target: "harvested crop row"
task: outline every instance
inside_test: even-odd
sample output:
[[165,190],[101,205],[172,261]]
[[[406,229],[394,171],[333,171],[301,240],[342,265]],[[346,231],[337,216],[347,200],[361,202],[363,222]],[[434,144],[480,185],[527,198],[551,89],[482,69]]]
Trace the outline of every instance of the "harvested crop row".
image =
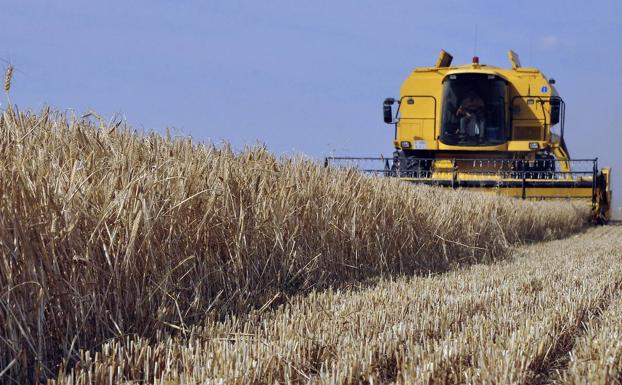
[[[598,313],[586,321],[584,327],[584,333],[575,340],[574,348],[568,356],[568,369],[557,379],[558,383],[577,385],[600,384],[607,384],[618,385],[622,384],[622,291],[618,291],[608,306],[602,309],[602,313]],[[611,267],[619,268],[622,255],[622,246],[613,251],[618,258]],[[607,232],[598,232],[606,237],[617,238],[619,243],[622,234],[613,231]],[[593,245],[598,247],[600,242]]]
[[352,170],[330,170],[303,159],[277,159],[260,147],[237,154],[229,148],[193,144],[190,139],[137,134],[119,122],[95,124],[45,110],[37,115],[7,110],[0,117],[0,327],[0,368],[11,367],[5,375],[25,383],[54,374],[60,359],[76,360],[78,349],[96,346],[109,338],[133,334],[152,338],[157,331],[181,331],[202,320],[208,312],[221,316],[283,301],[289,295],[385,274],[404,274],[420,271],[442,271],[455,264],[490,260],[504,255],[512,244],[563,236],[583,228],[589,208],[561,203],[525,202],[470,193],[418,188],[387,178],[368,178]]
[[[535,245],[519,250],[513,260],[478,266],[429,277],[402,278],[395,281],[384,281],[368,289],[342,291],[332,290],[293,298],[291,303],[272,311],[251,313],[248,318],[231,318],[223,322],[208,321],[204,328],[196,328],[183,339],[163,336],[160,343],[152,344],[138,338],[106,344],[102,353],[83,353],[84,360],[58,379],[57,384],[95,384],[127,380],[148,383],[192,384],[205,383],[247,384],[302,383],[328,384],[391,383],[407,384],[466,383],[540,384],[556,381],[559,373],[572,373],[574,366],[569,360],[577,342],[589,335],[588,320],[608,322],[622,291],[622,267],[619,263],[619,251],[622,247],[622,227],[593,229],[571,239]],[[612,347],[619,358],[620,347],[603,335],[595,343]],[[613,352],[596,350],[601,356],[591,356],[594,362],[608,362]],[[597,375],[604,367],[584,368],[580,375]],[[599,237],[603,231],[609,231],[610,237]]]
[[617,385],[622,384],[622,326],[620,322],[622,318],[622,296],[619,292],[615,300],[603,314],[585,325],[585,333],[576,341],[574,349],[569,356],[569,363],[567,371],[559,378],[559,383],[577,385],[602,384],[610,384]]

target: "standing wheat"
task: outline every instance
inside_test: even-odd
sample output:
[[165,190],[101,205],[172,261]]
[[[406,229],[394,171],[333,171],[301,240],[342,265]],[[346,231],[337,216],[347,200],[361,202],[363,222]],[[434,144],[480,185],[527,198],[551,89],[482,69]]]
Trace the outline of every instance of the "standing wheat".
[[10,64],[9,64],[6,70],[4,84],[4,90],[8,93],[10,90],[11,86],[11,82],[13,74],[13,66]]

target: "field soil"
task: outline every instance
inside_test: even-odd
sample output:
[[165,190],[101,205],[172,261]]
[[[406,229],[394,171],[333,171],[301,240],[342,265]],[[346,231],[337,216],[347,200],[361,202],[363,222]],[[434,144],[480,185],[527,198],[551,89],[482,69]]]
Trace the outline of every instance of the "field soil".
[[162,334],[156,342],[133,337],[105,344],[97,353],[82,351],[82,362],[63,370],[55,384],[157,383],[176,384],[220,383],[241,384],[309,383],[314,384],[548,384],[621,384],[622,377],[622,225],[590,228],[569,238],[518,247],[507,260],[480,264],[435,275],[407,277],[377,281],[346,290],[326,290],[288,299],[287,303],[271,310],[268,305],[243,317],[231,317],[224,321],[206,321],[203,326],[181,331],[176,338]]

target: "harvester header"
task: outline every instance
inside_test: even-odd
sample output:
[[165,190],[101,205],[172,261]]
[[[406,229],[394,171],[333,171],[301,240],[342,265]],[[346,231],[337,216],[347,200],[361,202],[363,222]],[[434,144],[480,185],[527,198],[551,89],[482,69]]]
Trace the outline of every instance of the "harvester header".
[[469,64],[452,66],[453,56],[442,50],[435,65],[431,67],[416,68],[402,84],[399,97],[386,98],[383,103],[384,122],[394,127],[393,159],[371,158],[331,157],[326,159],[326,165],[355,166],[368,172],[397,177],[405,181],[458,188],[468,188],[526,199],[554,199],[581,200],[591,203],[595,222],[604,223],[609,220],[611,196],[609,168],[598,169],[597,159],[571,159],[564,139],[565,123],[565,104],[555,88],[555,79],[547,78],[539,69],[522,67],[518,55],[511,50],[507,55],[512,68],[502,68],[481,64],[477,56]]

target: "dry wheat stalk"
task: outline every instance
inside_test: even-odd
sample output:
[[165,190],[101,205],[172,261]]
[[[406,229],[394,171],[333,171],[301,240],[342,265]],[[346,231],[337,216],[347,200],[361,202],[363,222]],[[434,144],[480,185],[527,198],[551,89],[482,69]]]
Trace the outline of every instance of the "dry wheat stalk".
[[7,68],[5,73],[4,84],[4,88],[5,92],[9,92],[11,87],[11,83],[13,75],[13,67],[10,63]]

